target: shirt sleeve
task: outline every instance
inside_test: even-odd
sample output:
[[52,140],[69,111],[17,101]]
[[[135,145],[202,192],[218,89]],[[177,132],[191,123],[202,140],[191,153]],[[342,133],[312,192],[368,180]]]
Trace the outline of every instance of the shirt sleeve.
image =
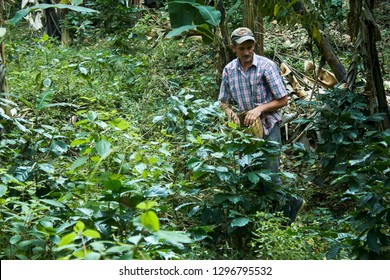
[[232,96],[231,93],[229,85],[228,72],[226,68],[226,66],[223,71],[221,84],[219,94],[218,100],[225,103],[229,104],[231,101]]
[[276,63],[272,62],[273,63],[270,63],[265,72],[265,77],[269,86],[269,87],[274,99],[279,99],[284,97],[287,95],[287,91],[284,84],[281,74],[280,70],[277,66]]

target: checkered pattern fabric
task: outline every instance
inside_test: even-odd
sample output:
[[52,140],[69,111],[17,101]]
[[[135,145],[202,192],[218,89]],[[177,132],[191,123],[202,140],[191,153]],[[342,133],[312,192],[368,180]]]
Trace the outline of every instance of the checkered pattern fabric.
[[[222,81],[218,100],[228,104],[235,104],[239,113],[251,110],[259,105],[271,102],[272,100],[282,98],[287,95],[287,92],[280,74],[280,70],[273,61],[265,57],[254,54],[252,64],[246,72],[243,71],[238,59],[235,59],[225,66],[222,76]],[[261,115],[262,122],[264,131],[264,135],[268,135],[270,131],[276,123],[280,121],[281,117],[277,110],[273,112],[266,112]]]

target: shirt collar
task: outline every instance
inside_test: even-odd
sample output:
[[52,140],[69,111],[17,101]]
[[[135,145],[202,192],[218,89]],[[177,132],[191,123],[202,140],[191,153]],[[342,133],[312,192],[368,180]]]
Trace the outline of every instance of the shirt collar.
[[[259,59],[257,59],[257,55],[254,53],[252,61],[252,65],[249,67],[256,66],[254,67],[258,68],[260,63]],[[234,62],[231,68],[234,69],[242,69],[241,64],[240,66],[239,60],[237,57],[234,61]]]

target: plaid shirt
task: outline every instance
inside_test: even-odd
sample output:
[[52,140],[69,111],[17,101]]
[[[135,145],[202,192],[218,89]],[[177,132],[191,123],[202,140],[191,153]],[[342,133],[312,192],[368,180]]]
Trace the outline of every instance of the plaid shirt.
[[[287,95],[287,92],[280,74],[280,71],[276,64],[270,59],[254,54],[252,64],[246,72],[244,72],[237,58],[225,66],[222,76],[222,81],[218,100],[231,105],[234,100],[238,108],[238,112],[242,112],[251,110],[259,105],[268,103],[275,99],[280,99]],[[276,123],[280,121],[281,117],[277,110],[272,112],[265,112],[261,114],[261,118],[264,131],[264,135],[268,135],[270,131]]]

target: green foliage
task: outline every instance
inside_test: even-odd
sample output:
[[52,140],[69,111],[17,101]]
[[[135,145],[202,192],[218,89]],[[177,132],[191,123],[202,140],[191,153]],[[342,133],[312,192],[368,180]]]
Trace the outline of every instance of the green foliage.
[[81,13],[98,13],[98,11],[88,8],[75,5],[59,4],[39,4],[17,11],[15,15],[10,21],[10,23],[15,25],[19,22],[26,16],[30,13],[36,10],[43,10],[51,8],[62,9],[67,9]]
[[258,259],[283,260],[302,260],[309,259],[313,260],[318,259],[325,259],[323,253],[326,242],[324,238],[318,233],[322,231],[319,227],[314,230],[309,228],[294,226],[287,228],[281,226],[285,221],[287,219],[279,214],[273,215],[268,213],[260,212],[256,214],[255,223],[253,230],[253,236],[250,243],[250,247],[253,249],[255,258]]
[[367,108],[367,102],[364,96],[342,89],[337,89],[320,97],[323,105],[318,110],[319,114],[316,119],[316,126],[321,136],[319,140],[317,149],[322,167],[318,181],[332,186],[335,191],[334,195],[343,202],[348,204],[346,220],[351,227],[350,234],[345,235],[338,245],[334,247],[332,255],[335,255],[344,245],[352,250],[351,257],[362,259],[378,259],[389,258],[389,202],[388,198],[389,188],[388,171],[390,166],[389,157],[389,131],[378,132],[376,126],[383,118],[378,114],[370,115]]
[[[121,34],[108,34],[108,40],[96,39],[97,45],[62,48],[46,36],[26,42],[21,41],[15,26],[10,27],[13,36],[7,48],[11,61],[7,75],[10,93],[0,99],[1,105],[14,112],[11,116],[0,111],[0,227],[0,259],[219,259],[256,258],[273,259],[388,258],[389,185],[388,176],[388,132],[378,133],[375,124],[381,117],[367,113],[364,97],[339,89],[325,94],[318,104],[318,113],[313,122],[322,137],[311,152],[298,142],[283,148],[289,159],[284,161],[283,170],[278,175],[259,168],[266,158],[276,156],[281,148],[273,142],[257,139],[232,123],[227,122],[215,99],[216,86],[210,61],[215,57],[214,51],[192,39],[162,40],[162,28],[167,22],[163,16],[156,22],[152,13],[146,14]],[[282,227],[283,218],[268,213],[280,210],[278,203],[285,192],[306,188],[305,196],[313,192],[315,182],[321,186],[321,195],[333,193],[332,201],[322,200],[322,208],[310,201],[308,210],[290,227]],[[273,179],[275,175],[281,176],[285,188],[274,186]],[[340,202],[348,205],[343,212],[334,209]],[[266,194],[261,191],[260,183],[272,190]],[[109,7],[114,1],[99,1]]]
[[[341,171],[337,172],[337,176],[332,183],[336,186],[340,186],[347,185],[348,187],[343,196],[345,200],[350,200],[356,205],[354,209],[347,218],[355,234],[346,236],[342,241],[342,245],[352,247],[353,251],[353,256],[359,259],[388,259],[390,256],[390,234],[389,230],[390,222],[390,202],[389,198],[390,188],[389,170],[390,166],[390,156],[389,152],[390,138],[390,131],[388,130],[382,133],[378,132],[368,137],[372,140],[363,147],[355,152],[348,160],[341,164],[346,168]],[[339,249],[343,246],[338,245]]]
[[166,37],[169,38],[179,35],[186,31],[196,29],[198,33],[202,36],[204,42],[208,43],[212,43],[214,40],[214,33],[213,35],[214,28],[218,26],[221,19],[221,13],[212,6],[207,6],[198,4],[195,0],[172,0],[168,2],[168,10],[170,18],[171,25],[173,30],[168,33]]

